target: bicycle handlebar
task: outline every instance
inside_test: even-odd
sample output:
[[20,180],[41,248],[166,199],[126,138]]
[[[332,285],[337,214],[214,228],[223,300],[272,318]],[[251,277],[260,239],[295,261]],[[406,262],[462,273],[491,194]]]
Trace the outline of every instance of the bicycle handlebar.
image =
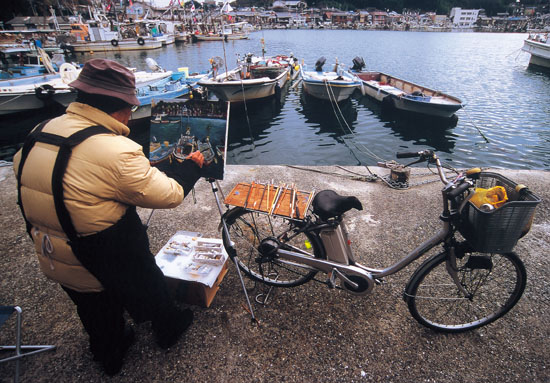
[[458,186],[447,193],[447,194],[450,198],[454,198],[456,197],[467,190],[471,185],[469,182],[464,182],[458,185]]

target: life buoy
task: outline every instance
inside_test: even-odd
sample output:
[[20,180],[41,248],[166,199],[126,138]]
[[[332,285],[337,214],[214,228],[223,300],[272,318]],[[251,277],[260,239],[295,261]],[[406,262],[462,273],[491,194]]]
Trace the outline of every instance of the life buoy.
[[55,93],[55,89],[51,85],[47,84],[43,84],[35,89],[35,94],[38,99],[42,100],[46,100],[51,98]]
[[68,84],[76,79],[79,73],[78,69],[72,64],[70,63],[63,63],[59,68],[59,73],[62,80],[65,84]]
[[143,46],[145,43],[144,39],[141,37],[140,36],[137,40],[137,42],[138,44]]
[[111,42],[112,46],[116,47],[117,45],[118,47],[118,40],[114,39],[112,39]]

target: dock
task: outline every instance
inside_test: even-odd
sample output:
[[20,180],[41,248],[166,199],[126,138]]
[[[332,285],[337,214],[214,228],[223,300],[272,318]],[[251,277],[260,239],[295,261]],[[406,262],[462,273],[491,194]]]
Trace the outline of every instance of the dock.
[[[56,344],[58,350],[25,358],[21,366],[21,381],[95,382],[100,381],[129,382],[430,382],[541,382],[550,380],[550,287],[550,172],[535,170],[492,170],[528,187],[543,200],[538,206],[530,233],[519,242],[515,249],[527,267],[527,287],[520,301],[506,316],[483,328],[458,335],[444,335],[424,328],[411,317],[402,298],[403,288],[421,260],[392,276],[366,296],[357,296],[313,282],[291,289],[273,289],[267,305],[252,303],[259,323],[252,323],[234,264],[229,264],[229,270],[210,308],[191,307],[195,314],[194,323],[177,344],[168,351],[161,350],[156,344],[147,323],[135,325],[136,343],[130,347],[120,374],[109,380],[88,350],[88,340],[72,303],[59,285],[49,280],[40,272],[32,243],[28,236],[18,207],[15,177],[10,166],[0,168],[0,208],[2,252],[0,258],[0,305],[20,305],[23,310],[23,344]],[[306,167],[228,165],[220,185],[226,194],[239,182],[267,182],[294,183],[301,191],[331,189],[341,194],[357,196],[363,205],[363,211],[352,210],[345,216],[356,259],[372,267],[381,268],[397,260],[440,228],[441,183],[424,168],[413,168],[410,182],[417,185],[405,190],[390,189],[384,182],[353,179],[338,166]],[[177,230],[199,231],[206,237],[222,238],[219,229],[220,217],[210,184],[201,179],[196,185],[196,203],[191,193],[176,209],[154,211],[147,230],[154,255]],[[10,344],[13,329],[10,321],[0,329],[0,344]],[[12,379],[14,365],[0,363],[0,381]],[[252,300],[267,289],[247,280],[246,284]],[[137,209],[144,222],[150,217],[151,209]],[[366,167],[345,167],[353,172],[368,175]],[[385,175],[390,172],[386,169],[370,167],[375,174]]]

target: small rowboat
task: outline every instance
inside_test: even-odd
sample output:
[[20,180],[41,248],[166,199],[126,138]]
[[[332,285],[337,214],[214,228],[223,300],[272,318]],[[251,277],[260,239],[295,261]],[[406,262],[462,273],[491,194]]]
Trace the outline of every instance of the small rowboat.
[[465,106],[461,100],[457,98],[441,92],[381,72],[373,71],[366,71],[362,70],[364,63],[361,58],[356,57],[354,60],[354,66],[351,72],[361,80],[361,91],[363,95],[367,95],[381,102],[387,107],[393,107],[401,111],[410,112],[432,117],[450,118],[460,109]]

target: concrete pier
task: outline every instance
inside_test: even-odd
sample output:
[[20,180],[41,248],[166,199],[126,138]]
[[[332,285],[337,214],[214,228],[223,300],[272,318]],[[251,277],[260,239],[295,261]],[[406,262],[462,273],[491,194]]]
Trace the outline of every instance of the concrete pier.
[[[149,323],[135,325],[137,340],[128,352],[122,372],[110,380],[88,352],[88,341],[72,303],[59,286],[42,275],[16,203],[16,183],[10,166],[0,169],[0,218],[2,224],[0,266],[0,305],[18,304],[23,310],[23,342],[27,344],[57,344],[57,351],[26,358],[21,367],[22,381],[92,382],[103,381],[137,382],[410,382],[541,382],[550,380],[550,289],[549,224],[550,173],[543,171],[494,170],[517,182],[525,184],[541,198],[530,233],[519,242],[515,249],[526,265],[528,276],[526,289],[519,303],[503,318],[484,328],[458,335],[439,334],[423,327],[411,317],[402,298],[403,287],[421,260],[415,262],[396,275],[388,277],[384,285],[375,287],[371,295],[356,297],[315,282],[291,289],[274,289],[267,307],[254,302],[254,309],[260,324],[251,323],[235,268],[232,264],[211,307],[206,309],[193,306],[195,322],[181,340],[167,352],[159,349],[149,331]],[[381,181],[367,182],[348,178],[350,174],[337,167],[309,167],[300,169],[283,166],[227,166],[224,180],[219,183],[226,194],[239,181],[295,183],[300,190],[332,189],[341,194],[357,196],[365,209],[345,214],[356,258],[368,266],[380,268],[395,262],[438,229],[441,209],[441,183],[437,179],[424,168],[412,169],[411,184],[421,184],[405,190],[392,190]],[[191,193],[177,209],[154,211],[148,230],[153,253],[157,252],[177,230],[199,231],[206,237],[221,237],[219,229],[220,216],[209,183],[202,180],[196,184],[196,204]],[[0,331],[0,344],[12,343],[13,327],[11,320]],[[14,368],[13,363],[0,364],[0,381],[10,381]],[[264,287],[247,282],[251,299],[265,291]],[[140,208],[139,212],[145,223],[152,211]],[[354,172],[367,175],[365,167],[346,167]],[[387,175],[388,169],[370,168],[375,174]]]

